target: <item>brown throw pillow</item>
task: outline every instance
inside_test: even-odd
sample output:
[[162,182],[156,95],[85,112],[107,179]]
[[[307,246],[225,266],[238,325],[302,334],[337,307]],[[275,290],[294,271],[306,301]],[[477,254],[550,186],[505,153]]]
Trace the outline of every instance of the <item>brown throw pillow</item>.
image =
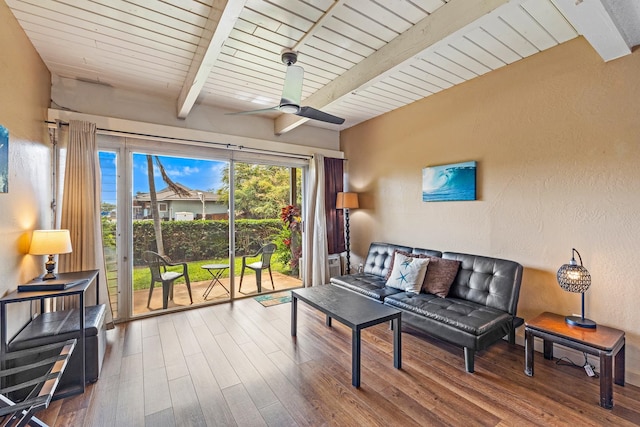
[[385,282],[388,281],[392,273],[395,259],[395,254],[398,253],[408,257],[419,258],[431,258],[427,255],[423,254],[415,254],[404,251],[396,250],[394,250],[393,254],[392,254],[390,263],[390,267],[385,277]]
[[424,292],[430,293],[443,298],[446,297],[459,269],[461,262],[456,260],[451,260],[435,257],[429,257],[430,259],[427,270],[424,283],[422,288]]

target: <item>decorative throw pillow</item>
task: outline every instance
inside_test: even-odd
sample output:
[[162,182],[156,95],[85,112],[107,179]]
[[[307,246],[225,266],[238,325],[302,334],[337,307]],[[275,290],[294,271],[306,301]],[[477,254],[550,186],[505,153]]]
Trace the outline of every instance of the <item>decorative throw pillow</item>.
[[387,286],[403,290],[404,291],[418,294],[422,286],[429,261],[430,260],[426,258],[408,257],[396,251],[391,274],[386,283]]
[[425,254],[415,254],[404,251],[399,250],[395,250],[392,254],[390,263],[390,267],[385,277],[385,281],[388,281],[392,273],[396,253],[399,253],[407,257],[424,258],[429,258],[429,256]]
[[422,286],[423,291],[444,298],[446,297],[453,282],[458,272],[461,262],[457,260],[452,260],[435,257],[429,257],[430,260],[426,274],[423,287]]

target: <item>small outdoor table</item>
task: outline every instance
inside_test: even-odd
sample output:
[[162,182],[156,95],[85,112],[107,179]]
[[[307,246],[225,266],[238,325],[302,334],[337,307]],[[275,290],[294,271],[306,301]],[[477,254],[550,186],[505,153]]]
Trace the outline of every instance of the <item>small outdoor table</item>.
[[227,293],[229,293],[229,291],[220,280],[225,270],[229,268],[229,264],[206,264],[201,266],[201,268],[206,269],[212,277],[212,279],[205,291],[203,296],[206,301],[206,299],[211,291],[212,291],[215,284],[218,284],[224,288]]

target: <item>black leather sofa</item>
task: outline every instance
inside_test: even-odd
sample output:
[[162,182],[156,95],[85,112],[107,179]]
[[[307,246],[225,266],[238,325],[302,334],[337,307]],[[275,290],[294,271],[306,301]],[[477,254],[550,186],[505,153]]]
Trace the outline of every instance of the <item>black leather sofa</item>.
[[[330,279],[331,284],[343,287],[379,301],[402,311],[402,325],[411,327],[440,339],[464,347],[466,372],[474,372],[474,352],[484,349],[507,335],[510,343],[515,343],[515,329],[523,324],[523,319],[516,316],[523,269],[522,265],[512,261],[475,255],[416,248],[386,243],[375,242],[370,245],[362,273],[334,277]],[[387,273],[391,267],[392,257],[396,250],[460,261],[460,266],[446,298],[423,292],[416,294],[385,286]]]

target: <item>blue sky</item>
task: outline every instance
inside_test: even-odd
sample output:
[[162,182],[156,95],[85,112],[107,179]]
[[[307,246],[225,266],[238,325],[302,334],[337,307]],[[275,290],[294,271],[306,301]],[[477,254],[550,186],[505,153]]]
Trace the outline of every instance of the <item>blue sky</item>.
[[[223,169],[228,162],[195,159],[159,156],[161,162],[170,178],[174,181],[194,190],[214,191],[221,187]],[[115,192],[116,184],[115,153],[107,152],[100,152],[100,163],[102,174],[102,201],[115,204],[116,196]],[[133,153],[133,194],[149,191],[148,184],[147,162],[146,155]],[[154,174],[156,189],[160,190],[166,187],[154,160]]]

